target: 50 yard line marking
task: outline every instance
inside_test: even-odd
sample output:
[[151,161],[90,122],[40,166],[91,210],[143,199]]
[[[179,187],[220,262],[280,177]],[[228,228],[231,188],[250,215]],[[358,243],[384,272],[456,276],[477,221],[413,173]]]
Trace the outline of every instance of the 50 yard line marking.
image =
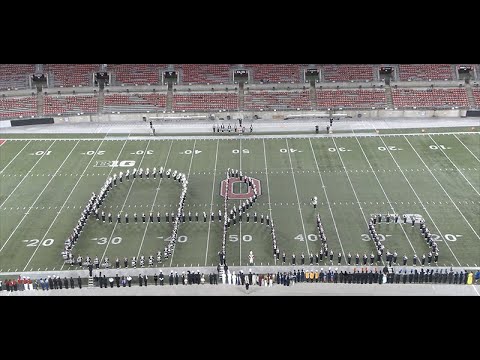
[[[409,140],[405,137],[404,136],[405,139],[422,162],[428,171],[432,176],[445,193],[459,213],[460,213],[463,218],[475,234],[476,235],[478,239],[480,239],[479,235],[477,233],[465,217],[456,204],[438,180],[425,163],[416,150],[412,145]],[[446,241],[445,244],[446,242],[448,246],[448,244]]]
[[[152,205],[150,209],[150,212],[154,212],[153,211],[158,194],[163,179],[164,178],[159,176],[159,182],[157,187]],[[140,254],[143,244],[148,227],[150,222],[147,222],[142,238],[137,255],[137,259],[140,255]],[[169,157],[173,143],[172,139],[167,156],[165,160],[164,167],[165,169],[169,158]]]
[[[118,222],[115,222],[115,224],[108,241],[105,247],[105,249],[100,260],[100,265],[102,264],[107,250],[112,238]],[[123,210],[128,199],[129,195],[137,177],[133,179],[122,206],[119,213],[122,214]],[[139,168],[147,152],[150,142],[150,140],[148,140],[147,145],[144,151],[141,159],[139,163]]]
[[289,157],[290,167],[292,174],[297,200],[297,202],[300,214],[303,230],[303,234],[305,241],[305,242],[307,249],[307,254],[311,254],[310,253],[308,245],[308,240],[306,234],[306,232],[301,209],[299,196],[298,193],[296,182],[294,174],[293,166],[289,149],[290,149],[288,142],[288,139],[284,139],[286,140],[288,157]]
[[27,143],[15,156],[0,172],[1,175],[5,170],[17,157],[31,142],[31,140],[27,142]]
[[[92,156],[82,173],[78,178],[77,182],[76,182],[63,204],[60,208],[52,222],[51,222],[49,227],[38,244],[30,258],[26,264],[23,270],[24,272],[30,263],[36,253],[45,239],[48,233],[52,227],[59,215],[60,215],[61,211],[76,188],[78,184],[82,179],[83,175],[86,171],[93,160],[94,156]],[[105,140],[102,140],[96,150],[95,153],[99,150],[102,145],[104,141]],[[62,267],[63,269],[63,264]]]
[[[433,225],[437,230],[441,237],[444,239],[444,237],[442,233],[438,227],[435,223],[432,217],[429,213],[427,209],[421,200],[413,187],[396,160],[393,156],[390,150],[384,141],[382,136],[377,137],[381,140],[392,159],[395,163],[398,169],[402,174],[407,183],[417,198],[417,199],[427,215],[430,219],[431,220]],[[451,249],[448,243],[448,241],[444,241],[448,248],[459,265],[460,266],[461,266],[460,262]],[[431,170],[430,169],[424,164],[429,172]],[[409,141],[410,146],[412,146],[410,143]],[[414,150],[416,153],[415,149]],[[418,152],[417,155],[418,157]]]
[[[191,169],[191,167],[195,153],[196,139],[194,141],[193,147],[192,154],[189,166],[188,173],[186,177],[187,182],[188,181]],[[176,246],[174,246],[172,252],[170,263],[170,268],[172,265],[173,259]],[[180,221],[177,230],[177,237],[178,235],[178,234],[180,226]]]
[[[213,202],[215,185],[216,171],[217,163],[219,140],[217,139],[216,151],[214,169],[213,176],[212,191],[211,200],[210,215],[213,209]],[[209,221],[208,224],[207,236],[207,240],[205,256],[205,266],[207,266],[207,262],[208,252],[210,233],[211,221]]]
[[[70,152],[53,175],[40,193],[29,208],[32,208],[41,196],[51,182],[55,177],[55,176],[69,157],[73,151],[79,143],[79,141],[77,141],[77,142],[71,150]],[[28,210],[24,215],[8,238],[0,249],[0,253],[2,251],[5,246],[11,238],[21,224],[28,214]],[[52,143],[49,148],[54,144]],[[36,162],[38,163],[40,159]]]
[[336,223],[330,203],[328,197],[326,190],[326,187],[323,181],[315,153],[313,147],[310,137],[309,140],[310,145],[317,169],[325,195],[327,203],[333,222],[335,229],[341,248],[342,249],[343,259],[347,259],[346,258],[344,250]]
[[[55,144],[56,140],[54,141],[53,141],[47,149],[39,158],[32,167],[17,185],[10,193],[6,199],[4,200],[2,204],[0,204],[0,208],[1,208],[15,191],[23,182],[28,176],[30,173],[35,167],[43,158],[49,149]],[[56,174],[58,171],[57,169],[57,171]]]

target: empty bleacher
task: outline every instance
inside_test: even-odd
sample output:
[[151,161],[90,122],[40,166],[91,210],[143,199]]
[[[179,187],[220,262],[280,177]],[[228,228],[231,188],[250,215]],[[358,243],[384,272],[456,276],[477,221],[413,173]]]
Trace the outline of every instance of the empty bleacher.
[[29,86],[29,78],[34,72],[35,68],[35,64],[0,64],[0,90],[19,89],[27,89]]
[[229,111],[238,110],[238,94],[236,93],[217,92],[213,93],[204,92],[188,93],[177,93],[179,92],[173,94],[172,110],[177,111],[212,111],[225,110]]
[[37,115],[37,98],[34,96],[26,96],[24,97],[11,97],[3,97],[5,98],[0,97],[0,118],[9,118],[28,117]]
[[428,88],[424,89],[402,88],[392,89],[392,97],[394,106],[399,108],[412,107],[422,108],[431,107],[441,107],[445,108],[454,107],[461,107],[468,108],[469,104],[467,94],[465,88]]
[[230,64],[183,64],[177,67],[182,70],[183,75],[182,80],[183,83],[196,84],[225,84],[233,82],[233,71]]
[[345,82],[350,81],[372,81],[376,78],[374,72],[375,68],[373,65],[351,64],[341,64],[337,65],[323,65],[323,75],[325,81]]
[[244,110],[285,110],[306,109],[312,109],[309,90],[274,91],[270,90],[246,90],[244,97]]
[[117,94],[105,94],[104,101],[104,112],[121,112],[123,113],[128,112],[136,113],[141,112],[156,112],[165,110],[166,106],[166,93],[123,93]]
[[89,114],[93,114],[98,112],[98,100],[97,96],[89,95],[53,96],[47,95],[44,98],[44,115],[62,115]]
[[317,89],[316,93],[317,105],[318,108],[333,108],[331,107],[339,108],[385,108],[387,105],[386,97],[384,88],[380,90],[372,89],[323,89],[325,90]]
[[452,80],[456,78],[454,74],[453,66],[450,64],[399,64],[399,80],[404,81],[447,80]]
[[49,87],[68,87],[89,86],[93,86],[93,75],[99,68],[99,64],[44,64],[44,73],[47,73],[49,77]]
[[246,69],[250,70],[251,75],[250,77],[254,83],[276,83],[280,82],[291,83],[298,83],[303,81],[302,66],[301,64],[245,64]]
[[156,85],[161,83],[162,77],[161,72],[166,69],[167,65],[165,64],[109,64],[107,68],[109,72],[114,74],[115,82],[116,85]]
[[472,88],[472,91],[475,102],[476,107],[479,108],[480,108],[480,88]]

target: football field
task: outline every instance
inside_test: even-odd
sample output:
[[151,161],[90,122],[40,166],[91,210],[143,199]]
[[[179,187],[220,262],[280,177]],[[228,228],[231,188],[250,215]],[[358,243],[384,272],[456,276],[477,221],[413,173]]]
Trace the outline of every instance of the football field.
[[[315,217],[319,214],[325,231],[329,251],[334,250],[334,266],[341,253],[341,264],[345,266],[348,253],[368,256],[377,249],[368,234],[368,220],[374,214],[397,214],[423,218],[439,248],[438,266],[478,267],[480,263],[480,133],[455,132],[422,134],[397,132],[370,136],[352,133],[347,136],[249,137],[212,137],[131,139],[127,137],[93,137],[81,135],[50,138],[13,136],[0,140],[0,272],[12,272],[77,269],[75,265],[66,264],[61,254],[65,241],[71,233],[93,192],[98,193],[108,177],[134,169],[171,168],[185,174],[188,184],[184,212],[193,215],[179,225],[177,243],[170,257],[157,264],[156,255],[171,239],[173,223],[165,221],[165,213],[177,213],[181,185],[177,181],[160,176],[125,179],[110,191],[101,209],[113,215],[113,223],[89,218],[73,251],[74,256],[120,259],[136,256],[155,256],[155,266],[216,266],[219,261],[218,253],[222,245],[223,226],[217,215],[225,204],[220,189],[228,168],[241,170],[243,174],[258,180],[260,193],[252,208],[248,209],[251,221],[244,220],[228,227],[226,239],[226,260],[229,265],[248,265],[248,255],[251,250],[255,257],[255,265],[282,265],[281,259],[275,262],[270,228],[260,222],[261,214],[274,220],[276,239],[280,252],[286,252],[286,265],[290,264],[294,252],[298,265],[303,251],[308,265],[310,253],[316,254],[322,248]],[[417,223],[412,227],[410,221],[386,224],[384,219],[376,228],[379,238],[390,252],[398,252],[399,263],[405,254],[411,266],[414,253],[420,258],[430,251]],[[240,198],[250,189],[235,183],[232,190]],[[238,207],[245,199],[229,199],[228,208]],[[314,195],[319,199],[316,210],[310,203]],[[330,261],[323,258],[319,265],[330,265]],[[151,211],[155,215],[152,223],[148,217]],[[210,212],[215,213],[215,221],[210,221]],[[259,215],[257,223],[252,219],[255,212]],[[117,223],[117,213],[121,213],[121,222]],[[143,212],[147,216],[145,224],[141,218]],[[138,222],[134,222],[134,213],[138,214]],[[209,216],[203,222],[203,211]],[[125,223],[126,212],[130,223]]]

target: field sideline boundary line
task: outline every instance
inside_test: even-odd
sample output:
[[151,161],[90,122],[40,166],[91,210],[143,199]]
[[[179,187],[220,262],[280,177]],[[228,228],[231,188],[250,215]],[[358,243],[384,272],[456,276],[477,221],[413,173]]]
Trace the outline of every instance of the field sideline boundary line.
[[[5,140],[20,141],[52,141],[56,140],[61,141],[76,141],[80,140],[93,141],[98,141],[102,140],[109,141],[140,140],[160,141],[167,140],[192,140],[195,138],[209,140],[225,140],[234,139],[241,135],[222,136],[202,135],[193,134],[187,135],[155,136],[153,139],[149,136],[140,136],[130,135],[114,136],[110,134],[109,137],[99,138],[81,138],[21,138],[8,138]],[[267,134],[245,135],[244,139],[277,139],[300,138],[321,138],[344,137],[352,137],[351,133],[334,133],[330,134]],[[357,137],[399,136],[416,136],[439,135],[467,135],[480,134],[480,131],[459,131],[457,132],[440,132],[418,133],[356,133]]]

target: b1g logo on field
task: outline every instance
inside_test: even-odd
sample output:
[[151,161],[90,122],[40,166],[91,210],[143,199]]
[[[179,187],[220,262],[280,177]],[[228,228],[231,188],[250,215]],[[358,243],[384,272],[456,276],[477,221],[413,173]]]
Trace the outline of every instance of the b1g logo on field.
[[136,161],[132,160],[128,160],[120,161],[114,160],[112,161],[96,161],[94,167],[132,167],[135,165]]
[[250,177],[253,186],[247,185],[249,184],[239,178],[232,178],[232,177],[228,180],[226,179],[221,182],[221,188],[220,195],[225,198],[225,190],[228,182],[228,199],[247,199],[254,196],[253,187],[257,188],[257,196],[261,196],[261,183],[258,179]]

